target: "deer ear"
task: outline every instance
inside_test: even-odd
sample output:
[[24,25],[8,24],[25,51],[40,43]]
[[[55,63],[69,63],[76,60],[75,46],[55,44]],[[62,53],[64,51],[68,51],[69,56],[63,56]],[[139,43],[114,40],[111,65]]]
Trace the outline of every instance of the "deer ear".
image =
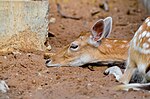
[[112,18],[110,17],[108,17],[104,19],[104,29],[102,37],[103,35],[103,39],[104,38],[108,37],[111,32],[112,28]]
[[93,39],[95,41],[99,41],[103,38],[105,38],[110,34],[112,26],[112,18],[110,17],[106,17],[108,18],[98,20],[93,26],[91,30]]
[[93,25],[91,30],[92,34],[92,37],[94,41],[97,41],[101,38],[103,30],[104,30],[104,23],[103,19],[98,20],[94,25]]

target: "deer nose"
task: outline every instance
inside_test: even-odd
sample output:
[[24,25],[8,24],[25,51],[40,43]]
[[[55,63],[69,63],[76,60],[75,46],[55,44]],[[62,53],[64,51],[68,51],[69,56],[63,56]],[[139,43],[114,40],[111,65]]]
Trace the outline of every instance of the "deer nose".
[[51,59],[47,59],[45,63],[45,64],[49,64],[47,63],[51,62]]

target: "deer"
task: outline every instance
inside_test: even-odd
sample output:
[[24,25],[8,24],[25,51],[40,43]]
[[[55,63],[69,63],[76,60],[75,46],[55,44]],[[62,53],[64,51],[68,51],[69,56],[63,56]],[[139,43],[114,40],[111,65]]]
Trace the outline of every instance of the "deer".
[[116,86],[115,89],[118,90],[124,90],[128,91],[129,89],[140,90],[146,90],[150,91],[150,17],[146,18],[142,25],[139,28],[136,32],[130,43],[130,45],[128,51],[128,55],[127,59],[126,68],[123,75],[119,67],[113,66],[115,67],[111,67],[107,69],[106,69],[105,73],[109,74],[113,74],[119,82],[123,83],[123,85]]
[[46,66],[48,67],[52,67],[69,66],[81,66],[90,63],[96,63],[104,61],[109,62],[114,62],[118,61],[119,62],[126,61],[128,53],[129,44],[130,40],[126,40],[118,39],[108,38],[111,32],[112,26],[112,19],[111,17],[107,17],[104,19],[99,19],[99,20],[95,22],[90,31],[85,32],[81,33],[79,37],[74,41],[67,45],[55,54],[49,56],[51,57],[46,62]]

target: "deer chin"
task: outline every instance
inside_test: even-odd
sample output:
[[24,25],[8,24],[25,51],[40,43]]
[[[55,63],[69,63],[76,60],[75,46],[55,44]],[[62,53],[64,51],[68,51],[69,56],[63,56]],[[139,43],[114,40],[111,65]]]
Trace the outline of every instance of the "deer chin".
[[82,56],[69,63],[69,66],[81,66],[86,64],[92,62],[92,60],[93,60],[91,56],[87,54],[83,55],[80,55]]

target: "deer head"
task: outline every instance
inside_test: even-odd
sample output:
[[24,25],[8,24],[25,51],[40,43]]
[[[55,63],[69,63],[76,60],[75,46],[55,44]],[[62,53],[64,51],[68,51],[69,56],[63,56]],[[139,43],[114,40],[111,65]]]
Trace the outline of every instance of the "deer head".
[[[112,18],[110,17],[106,17],[108,18],[98,20],[92,27],[90,32],[85,33],[80,35],[81,36],[70,44],[66,46],[59,52],[54,55],[47,61],[46,60],[46,65],[49,66],[80,66],[89,63],[97,62],[99,61],[106,60],[106,55],[107,57],[108,60],[110,47],[113,47],[112,43],[113,44],[118,41],[117,45],[115,47],[119,45],[123,46],[124,45],[128,43],[128,41],[123,41],[125,42],[120,43],[120,41],[116,40],[111,40],[107,39],[111,31],[112,27]],[[113,51],[111,54],[114,53]],[[108,50],[105,50],[106,49]],[[119,57],[118,58],[119,60]]]

